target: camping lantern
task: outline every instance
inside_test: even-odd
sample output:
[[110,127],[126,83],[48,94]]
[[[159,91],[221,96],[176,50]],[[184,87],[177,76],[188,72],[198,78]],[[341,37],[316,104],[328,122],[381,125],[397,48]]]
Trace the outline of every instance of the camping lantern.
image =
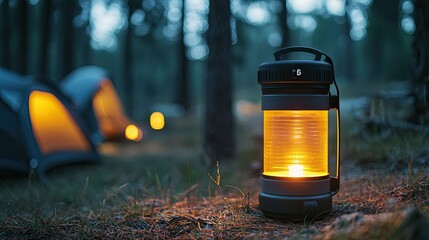
[[[262,63],[258,68],[258,82],[261,86],[262,93],[261,106],[263,111],[264,131],[264,158],[261,191],[259,195],[259,205],[264,214],[268,216],[295,219],[313,219],[330,212],[332,205],[332,198],[339,190],[340,161],[339,156],[339,96],[338,87],[335,80],[333,63],[330,57],[316,49],[304,47],[290,47],[278,50],[274,53],[275,61]],[[330,109],[335,109],[337,114],[336,145],[336,172],[334,177],[330,176],[328,168],[328,113]],[[311,54],[315,56],[314,60],[282,60],[281,56],[297,52],[302,52]],[[330,88],[332,84],[336,87],[336,95],[331,95]]]

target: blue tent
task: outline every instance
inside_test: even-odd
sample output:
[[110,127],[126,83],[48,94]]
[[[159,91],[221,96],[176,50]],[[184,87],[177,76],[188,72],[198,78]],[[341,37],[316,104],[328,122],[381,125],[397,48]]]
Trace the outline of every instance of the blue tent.
[[92,141],[96,144],[106,140],[126,140],[139,141],[142,137],[142,130],[126,116],[122,103],[110,78],[107,71],[97,66],[84,66],[74,70],[61,81],[59,85],[60,90],[71,100],[90,128],[91,136]]
[[61,165],[75,163],[98,163],[100,159],[95,147],[90,140],[87,127],[77,112],[70,103],[67,97],[63,96],[57,89],[46,81],[41,81],[34,77],[21,76],[0,68],[0,173],[17,173],[28,174],[32,168],[39,175],[44,175],[48,170]]

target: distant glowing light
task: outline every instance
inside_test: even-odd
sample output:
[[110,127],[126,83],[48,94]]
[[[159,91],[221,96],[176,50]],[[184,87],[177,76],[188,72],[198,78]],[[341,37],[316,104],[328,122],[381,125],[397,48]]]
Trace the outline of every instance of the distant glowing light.
[[195,13],[189,13],[187,17],[186,15],[184,29],[185,32],[195,33],[193,32],[203,32],[207,30],[208,28],[208,24],[207,20],[202,18],[199,14]]
[[280,46],[282,42],[282,38],[279,33],[275,32],[271,33],[270,33],[268,37],[268,43],[273,47],[278,47]]
[[142,9],[138,9],[134,11],[132,15],[130,20],[132,24],[136,26],[142,24],[144,22],[146,14],[145,13]]
[[199,45],[202,41],[203,43],[203,37],[201,35],[194,33],[186,33],[184,37],[184,41],[187,47],[192,47]]
[[366,29],[364,29],[352,28],[350,32],[350,36],[352,40],[357,41],[361,40],[365,37],[367,32],[366,33]]
[[255,25],[259,25],[257,26],[263,25],[269,22],[271,18],[271,15],[266,6],[260,2],[256,2],[251,4],[250,5],[247,9],[246,16],[250,24]]
[[414,11],[414,5],[411,1],[407,0],[402,3],[402,7],[403,17],[401,20],[401,26],[404,31],[408,34],[413,34],[415,31],[416,26],[413,18],[412,15]]
[[345,0],[327,0],[326,3],[326,8],[329,13],[333,15],[342,16],[346,15],[345,14]]
[[413,34],[415,31],[415,23],[412,17],[406,17],[401,20],[401,26],[405,32],[409,34]]
[[151,127],[155,130],[159,130],[163,129],[165,125],[165,121],[164,116],[161,112],[153,112],[150,117],[150,123]]
[[170,9],[167,14],[167,16],[169,20],[169,21],[176,22],[181,20],[182,16],[182,12],[177,8],[173,8],[175,9]]
[[182,21],[182,0],[169,0],[167,6],[165,10],[164,15],[168,21],[167,22],[166,26],[164,26],[162,32],[165,38],[166,38],[171,41],[175,42],[179,40],[180,34],[179,34],[182,28],[181,19]]
[[131,124],[127,126],[125,130],[125,135],[126,139],[134,141],[140,141],[142,139],[143,135],[143,134],[142,130],[135,125],[133,124]]
[[301,177],[305,174],[303,172],[304,167],[301,165],[297,164],[293,164],[288,166],[289,172],[289,176],[294,177]]
[[360,23],[366,22],[365,18],[361,9],[357,7],[355,7],[351,10],[350,15],[350,17],[353,23],[359,24]]
[[402,6],[402,10],[404,13],[405,14],[412,14],[414,10],[414,6],[412,2],[410,1],[406,1],[404,2],[403,2]]
[[355,3],[357,3],[367,6],[372,3],[373,0],[355,0]]
[[301,28],[307,32],[313,32],[317,27],[317,23],[313,16],[307,15],[295,15],[297,16],[293,16],[292,19],[288,20],[288,25],[291,25],[291,29]]
[[127,20],[126,13],[122,4],[118,2],[114,2],[107,5],[106,1],[98,0],[93,1],[91,9],[90,20],[92,28],[91,29],[91,46],[95,49],[100,50],[115,51],[117,48],[118,40],[116,34],[120,31],[125,28],[127,24]]
[[208,55],[209,54],[209,50],[207,45],[200,44],[198,45],[193,47],[187,50],[187,57],[192,60],[201,60],[205,59]]
[[352,40],[357,41],[361,40],[365,37],[367,32],[366,29],[367,25],[367,21],[362,9],[361,9],[357,7],[353,7],[350,12],[350,17],[352,28],[350,32],[350,36]]
[[298,13],[304,14],[306,13],[310,13],[314,11],[322,8],[322,5],[323,1],[317,0],[288,0],[287,3],[289,7],[293,12]]
[[208,29],[208,20],[209,0],[184,0],[185,7],[184,5],[185,12],[182,17],[184,17],[184,24],[183,28],[184,34],[184,40],[185,44],[188,48],[186,55],[188,59],[193,60],[203,60],[207,57],[208,53],[208,48],[207,43],[205,39],[204,34]]
[[178,34],[178,30],[179,30],[175,25],[177,24],[168,24],[167,26],[163,27],[163,29],[162,31],[165,37],[170,40],[173,41],[177,40]]
[[186,4],[188,8],[192,8],[194,10],[205,14],[208,13],[209,9],[209,7],[208,0],[202,0],[204,1],[198,0],[186,0]]

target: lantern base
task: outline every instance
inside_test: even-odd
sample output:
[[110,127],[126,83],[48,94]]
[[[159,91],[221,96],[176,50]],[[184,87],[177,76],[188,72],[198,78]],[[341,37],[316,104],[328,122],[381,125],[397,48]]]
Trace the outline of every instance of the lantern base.
[[283,218],[291,220],[317,220],[330,213],[332,206],[332,197],[331,193],[321,195],[311,196],[285,196],[269,194],[262,192],[259,195],[259,206],[263,213],[265,215],[269,217]]
[[318,219],[330,212],[332,208],[332,195],[330,187],[330,180],[329,175],[313,178],[315,177],[296,179],[297,178],[275,177],[263,175],[261,179],[261,192],[259,196],[259,206],[265,216],[284,218],[291,220],[313,220]]

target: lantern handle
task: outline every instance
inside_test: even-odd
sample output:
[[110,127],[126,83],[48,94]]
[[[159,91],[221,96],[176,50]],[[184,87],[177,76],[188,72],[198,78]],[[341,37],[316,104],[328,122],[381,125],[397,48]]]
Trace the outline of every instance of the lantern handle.
[[[322,52],[314,48],[297,46],[292,46],[294,47],[288,47],[280,49],[275,52],[274,53],[275,60],[277,61],[281,60],[281,56],[288,53],[295,52],[303,52],[310,53],[315,55],[315,61],[321,61],[323,56],[325,57],[324,61],[328,63],[333,67],[333,62],[331,58],[329,56]],[[335,78],[334,76],[334,82],[338,93],[338,88],[335,82]]]
[[336,119],[337,117],[336,124],[337,133],[336,140],[336,176],[330,178],[330,181],[331,195],[334,195],[338,193],[340,186],[340,169],[341,165],[340,156],[340,110],[338,109],[336,109]]
[[[330,178],[331,194],[334,195],[338,193],[340,186],[340,169],[341,165],[340,156],[340,137],[341,133],[340,128],[340,116],[339,95],[339,89],[337,84],[335,80],[335,74],[334,77],[333,82],[336,89],[336,95],[331,95],[330,98],[330,108],[336,110],[336,176]],[[332,66],[332,68],[334,67],[331,59],[327,56],[327,61],[329,61]]]
[[[276,61],[281,60],[281,56],[288,53],[295,52],[303,52],[310,53],[315,55],[315,59],[313,60],[320,61],[322,56],[323,55],[329,58],[327,55],[316,49],[307,47],[294,46],[292,47],[288,47],[280,49],[273,53]],[[332,66],[332,61],[330,63]]]

